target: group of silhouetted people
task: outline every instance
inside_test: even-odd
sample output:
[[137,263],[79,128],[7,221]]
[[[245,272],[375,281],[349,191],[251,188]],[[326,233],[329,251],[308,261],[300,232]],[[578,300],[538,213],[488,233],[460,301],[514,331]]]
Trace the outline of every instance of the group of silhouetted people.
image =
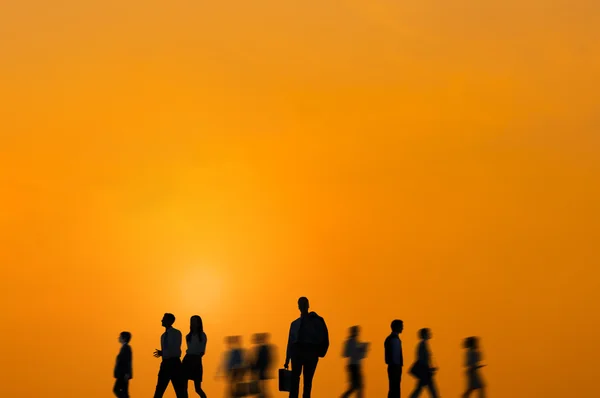
[[[161,320],[165,331],[161,337],[161,348],[154,351],[154,357],[162,358],[154,398],[162,398],[169,383],[173,385],[177,398],[188,398],[188,381],[192,379],[197,394],[202,398],[207,398],[201,387],[204,373],[202,359],[206,351],[207,338],[201,317],[195,314],[190,320],[190,331],[185,338],[187,346],[186,354],[181,362],[182,333],[173,327],[175,316],[167,312]],[[324,319],[316,313],[309,311],[309,300],[302,296],[298,301],[300,316],[291,323],[286,350],[286,356],[283,373],[289,374],[289,386],[283,387],[280,379],[280,391],[289,391],[289,398],[298,398],[301,375],[303,379],[303,398],[310,398],[313,378],[320,358],[326,357],[329,346],[329,332]],[[231,397],[257,395],[264,398],[267,394],[266,381],[271,378],[270,370],[273,363],[273,349],[269,343],[268,333],[258,333],[253,336],[255,347],[253,351],[243,350],[240,336],[226,337],[227,351],[218,372],[225,375],[228,383],[227,394]],[[433,366],[428,341],[433,337],[428,327],[418,330],[420,341],[417,347],[416,359],[408,371],[418,381],[409,398],[417,398],[424,389],[428,389],[432,398],[439,398],[434,378],[437,368]],[[347,359],[347,369],[350,385],[341,398],[346,398],[355,393],[358,398],[362,398],[364,390],[363,375],[361,363],[367,354],[369,344],[359,340],[360,327],[354,326],[349,329],[349,335],[344,345],[342,356]],[[394,320],[391,324],[391,332],[384,342],[384,349],[388,378],[388,398],[400,398],[401,392],[400,388],[404,361],[400,335],[404,329],[403,320]],[[116,380],[113,391],[118,398],[128,398],[129,381],[132,377],[132,351],[129,345],[131,334],[123,331],[118,338],[122,346],[117,358],[114,374]],[[463,343],[466,350],[467,388],[462,398],[467,398],[477,389],[480,398],[485,397],[485,387],[480,374],[481,356],[477,337],[467,337]]]

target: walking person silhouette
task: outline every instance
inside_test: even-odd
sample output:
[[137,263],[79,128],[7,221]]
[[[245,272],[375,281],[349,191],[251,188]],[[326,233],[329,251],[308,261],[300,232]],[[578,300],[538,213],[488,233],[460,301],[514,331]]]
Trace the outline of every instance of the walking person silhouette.
[[273,363],[273,354],[275,350],[269,343],[269,333],[258,333],[253,336],[255,345],[255,347],[252,365],[253,378],[258,382],[258,394],[259,398],[266,398],[268,394],[267,381],[270,377],[270,369]]
[[369,344],[358,341],[360,330],[360,326],[352,326],[349,330],[349,336],[344,345],[343,357],[348,359],[348,363],[347,367],[348,371],[350,384],[349,388],[342,396],[342,398],[348,398],[355,391],[357,398],[362,398],[364,389],[363,377],[361,365],[361,361],[365,358],[368,345]]
[[479,369],[485,366],[480,364],[481,359],[481,353],[479,349],[479,339],[473,336],[465,339],[464,342],[464,348],[466,348],[466,353],[465,364],[467,368],[467,389],[462,398],[468,398],[474,390],[479,390],[479,398],[485,398],[485,385],[482,380]]
[[185,384],[187,389],[188,380],[193,380],[196,393],[202,398],[206,398],[207,397],[202,388],[203,374],[203,364],[202,359],[205,354],[207,342],[207,337],[204,331],[202,318],[198,315],[193,315],[190,320],[190,332],[186,335],[187,351],[182,363]]
[[388,398],[400,398],[401,392],[401,380],[403,363],[402,346],[399,336],[403,330],[403,321],[398,319],[391,322],[391,334],[386,338],[384,343],[385,353],[385,362],[387,365],[388,381],[389,383]]
[[227,384],[226,391],[226,396],[231,397],[242,396],[238,389],[243,381],[245,376],[247,364],[246,355],[242,346],[242,341],[241,336],[228,336],[225,340],[227,347],[227,349],[223,356],[223,359],[217,371],[217,377],[225,375]]
[[414,390],[410,396],[410,398],[418,398],[423,388],[427,387],[429,390],[432,398],[437,398],[438,396],[435,384],[433,378],[433,374],[437,369],[431,366],[431,353],[429,349],[428,342],[432,337],[430,329],[424,328],[419,330],[419,336],[421,340],[417,347],[417,358],[411,369],[411,374],[417,378],[417,384]]
[[292,384],[289,398],[298,398],[300,381],[300,376],[303,375],[303,398],[310,398],[311,394],[313,379],[319,359],[326,355],[329,345],[329,336],[327,327],[323,318],[314,312],[309,312],[309,300],[305,297],[301,297],[298,301],[298,308],[300,311],[300,317],[293,321],[290,326],[290,330],[289,334],[284,368],[288,370],[290,359],[292,363]]
[[155,391],[154,398],[162,398],[165,391],[168,386],[169,382],[171,382],[175,391],[177,398],[187,398],[187,390],[181,367],[181,350],[182,336],[181,332],[173,327],[175,320],[175,316],[170,313],[165,313],[162,319],[161,323],[165,330],[161,337],[161,349],[154,352],[154,356],[157,358],[161,357],[162,359],[158,376],[158,380]]
[[120,351],[117,357],[114,372],[114,378],[116,379],[113,390],[114,393],[117,398],[129,398],[129,381],[132,377],[132,351],[129,345],[131,338],[131,333],[125,331],[121,332],[118,340],[121,345]]

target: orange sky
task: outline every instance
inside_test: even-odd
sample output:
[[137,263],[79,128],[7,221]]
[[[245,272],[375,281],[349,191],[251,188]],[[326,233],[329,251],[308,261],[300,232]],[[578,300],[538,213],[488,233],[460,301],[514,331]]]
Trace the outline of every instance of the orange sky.
[[[600,100],[600,4],[594,0],[523,1],[427,0],[214,1],[20,0],[0,4],[0,260],[4,313],[2,374],[14,382],[3,383],[1,396],[20,398],[47,396],[98,398],[110,396],[118,332],[131,330],[135,365],[132,397],[151,396],[159,364],[152,354],[159,342],[161,315],[167,310],[178,316],[176,327],[186,332],[191,314],[202,314],[209,338],[205,389],[210,396],[221,396],[223,383],[212,379],[226,335],[269,331],[282,349],[300,294],[309,296],[313,308],[328,320],[332,343],[329,355],[320,363],[315,381],[314,398],[334,397],[345,389],[344,363],[339,355],[348,325],[359,324],[374,348],[366,362],[367,396],[384,396],[386,385],[382,345],[392,318],[405,319],[404,352],[408,362],[413,359],[417,328],[428,326],[434,331],[433,352],[440,369],[438,381],[442,396],[459,396],[463,387],[461,338],[480,334],[492,398],[600,396],[595,378],[600,345],[594,335],[599,322],[600,122],[597,111]],[[402,384],[405,396],[414,383],[407,374]]]

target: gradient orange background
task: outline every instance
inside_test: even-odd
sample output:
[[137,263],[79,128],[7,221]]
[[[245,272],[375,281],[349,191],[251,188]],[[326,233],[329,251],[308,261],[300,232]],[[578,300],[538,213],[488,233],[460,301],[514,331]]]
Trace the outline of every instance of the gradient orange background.
[[[205,389],[211,397],[222,396],[224,383],[213,379],[226,335],[270,331],[282,357],[289,324],[297,315],[296,299],[304,294],[329,324],[332,343],[328,356],[319,364],[314,387],[314,398],[338,397],[346,386],[343,360],[339,356],[347,327],[359,323],[373,348],[366,362],[367,396],[385,396],[386,380],[382,345],[392,318],[405,319],[404,356],[412,362],[418,327],[433,329],[432,351],[440,369],[438,382],[442,397],[458,397],[464,387],[461,340],[468,335],[481,335],[489,396],[507,398],[600,396],[597,378],[599,308],[600,142],[600,3],[594,0],[524,0],[215,1],[19,0],[0,4],[0,254],[3,312],[2,397],[111,397],[113,367],[121,329],[133,332],[134,372],[132,398],[152,395],[159,363],[151,354],[159,343],[161,317],[166,310],[178,316],[176,327],[186,333],[191,314],[203,315],[209,339]],[[403,396],[413,387],[413,379],[404,375]]]

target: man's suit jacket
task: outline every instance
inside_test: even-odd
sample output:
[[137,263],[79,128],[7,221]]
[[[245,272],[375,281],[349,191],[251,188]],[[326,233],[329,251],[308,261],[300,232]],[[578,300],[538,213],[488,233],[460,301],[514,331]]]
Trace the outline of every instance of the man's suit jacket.
[[117,357],[114,372],[114,378],[124,378],[126,374],[132,379],[132,352],[131,348],[128,344],[124,344],[121,349]]

